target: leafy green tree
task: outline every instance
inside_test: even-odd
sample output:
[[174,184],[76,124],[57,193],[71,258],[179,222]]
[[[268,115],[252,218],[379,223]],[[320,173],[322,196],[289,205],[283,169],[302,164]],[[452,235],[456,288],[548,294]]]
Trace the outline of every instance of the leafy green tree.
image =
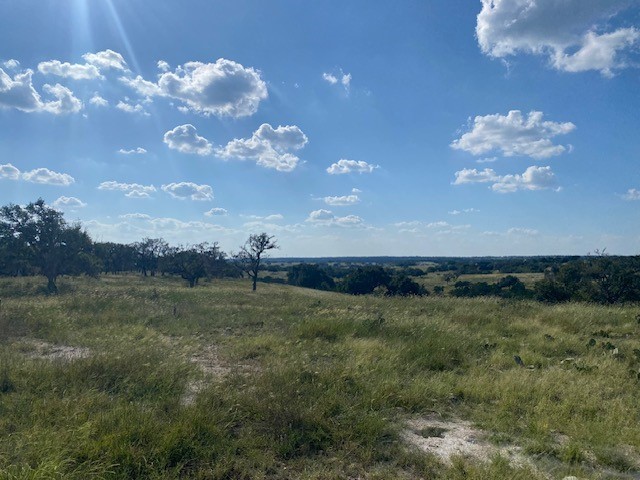
[[244,245],[240,247],[240,251],[233,256],[240,269],[248,275],[252,280],[252,290],[255,291],[257,287],[257,281],[261,265],[261,261],[269,250],[275,249],[279,248],[274,236],[270,236],[266,232],[250,235]]
[[164,268],[167,272],[179,275],[189,283],[189,287],[193,288],[201,278],[216,276],[222,271],[222,267],[225,262],[225,255],[220,249],[217,243],[210,244],[205,242],[193,246],[177,248],[172,252],[166,255],[165,260],[167,264]]
[[56,279],[61,275],[66,274],[88,273],[94,274],[97,264],[91,252],[92,244],[90,237],[78,224],[68,225],[64,219],[62,213],[46,205],[44,200],[40,199],[25,206],[11,204],[0,208],[0,244],[10,245],[13,262],[28,264],[48,279],[47,289],[51,293],[57,293]]
[[308,288],[323,290],[333,290],[335,287],[335,281],[326,272],[326,271],[316,264],[304,264],[295,265],[289,268],[287,275],[287,282],[292,285]]
[[145,277],[149,274],[154,277],[158,269],[160,258],[166,254],[169,248],[169,246],[167,242],[161,238],[143,238],[143,240],[133,244],[136,254],[136,264],[138,269]]
[[340,283],[338,289],[343,292],[356,295],[371,294],[378,286],[388,287],[391,277],[383,267],[379,266],[366,266],[360,267],[346,275],[344,279]]
[[408,296],[421,296],[428,295],[427,289],[404,274],[399,274],[392,277],[387,287],[389,295]]

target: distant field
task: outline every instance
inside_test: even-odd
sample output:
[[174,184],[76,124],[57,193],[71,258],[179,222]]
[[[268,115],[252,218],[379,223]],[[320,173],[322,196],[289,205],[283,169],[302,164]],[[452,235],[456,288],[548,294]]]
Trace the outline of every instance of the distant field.
[[[575,476],[582,479],[637,478],[640,473],[640,307],[606,307],[571,303],[554,306],[489,298],[463,299],[445,297],[405,298],[357,297],[272,284],[259,284],[255,293],[245,281],[212,281],[190,290],[178,279],[109,275],[98,280],[61,278],[59,296],[44,296],[42,278],[0,279],[0,479],[74,478],[361,479],[537,479]],[[441,279],[431,273],[424,280]],[[494,281],[493,275],[479,281]]]

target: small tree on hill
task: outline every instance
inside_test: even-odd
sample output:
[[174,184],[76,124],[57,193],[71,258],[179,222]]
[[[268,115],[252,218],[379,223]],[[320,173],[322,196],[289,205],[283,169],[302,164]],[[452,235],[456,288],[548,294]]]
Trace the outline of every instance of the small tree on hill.
[[265,256],[265,252],[270,250],[279,248],[274,236],[270,236],[264,232],[263,233],[250,235],[244,245],[240,247],[240,251],[234,256],[234,258],[243,272],[247,273],[252,280],[252,290],[255,291],[257,287],[257,281],[261,265],[261,261]]

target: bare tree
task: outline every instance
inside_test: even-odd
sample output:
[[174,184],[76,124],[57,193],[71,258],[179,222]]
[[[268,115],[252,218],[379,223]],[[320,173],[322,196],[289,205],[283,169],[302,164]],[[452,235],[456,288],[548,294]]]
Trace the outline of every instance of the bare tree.
[[268,250],[279,248],[274,236],[270,236],[264,232],[263,233],[250,235],[249,238],[234,257],[240,267],[253,281],[253,291],[255,291],[257,286],[257,281],[262,259]]

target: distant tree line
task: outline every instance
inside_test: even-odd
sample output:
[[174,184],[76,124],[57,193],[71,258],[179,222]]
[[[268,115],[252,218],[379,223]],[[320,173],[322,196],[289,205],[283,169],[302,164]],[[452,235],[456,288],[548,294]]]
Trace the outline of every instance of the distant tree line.
[[[47,289],[51,294],[57,291],[57,278],[63,275],[83,275],[97,276],[101,273],[114,274],[138,272],[143,276],[174,275],[183,278],[191,288],[196,286],[201,279],[249,276],[255,291],[260,271],[286,272],[286,278],[266,276],[261,280],[357,295],[374,294],[394,296],[422,296],[431,293],[413,278],[436,272],[446,272],[442,277],[448,285],[462,274],[517,273],[544,272],[544,278],[529,288],[515,275],[509,274],[493,283],[465,281],[456,281],[447,291],[454,297],[490,296],[515,299],[534,299],[545,302],[585,301],[606,304],[640,301],[640,256],[624,257],[606,255],[603,251],[584,257],[536,257],[449,259],[435,258],[425,266],[423,257],[393,259],[388,266],[376,265],[370,257],[352,265],[345,261],[326,263],[305,261],[292,266],[265,262],[268,251],[278,248],[275,238],[264,233],[251,235],[235,256],[224,254],[216,242],[172,247],[161,238],[146,238],[130,244],[93,241],[80,225],[67,223],[62,213],[48,206],[41,199],[24,206],[10,204],[0,208],[0,276],[43,275],[47,280]],[[432,294],[444,295],[445,286],[434,286]]]
[[304,263],[289,267],[287,275],[287,282],[292,285],[323,290],[328,290],[357,295],[376,293],[392,296],[404,296],[415,295],[419,296],[428,295],[427,289],[414,281],[402,271],[395,271],[378,266],[361,266],[351,269],[337,282],[328,274],[330,270],[315,264]]
[[79,224],[68,224],[60,211],[46,205],[44,200],[40,199],[25,206],[11,204],[0,208],[0,276],[17,276],[42,275],[47,278],[47,289],[49,293],[57,293],[57,278],[64,275],[83,275],[97,276],[101,273],[114,274],[137,272],[144,276],[169,275],[181,276],[192,288],[203,278],[240,277],[246,272],[253,280],[254,290],[265,252],[278,247],[275,238],[264,233],[250,236],[237,255],[231,257],[221,251],[217,243],[200,243],[195,245],[171,246],[161,238],[145,238],[138,242],[123,244],[111,242],[94,242]]

